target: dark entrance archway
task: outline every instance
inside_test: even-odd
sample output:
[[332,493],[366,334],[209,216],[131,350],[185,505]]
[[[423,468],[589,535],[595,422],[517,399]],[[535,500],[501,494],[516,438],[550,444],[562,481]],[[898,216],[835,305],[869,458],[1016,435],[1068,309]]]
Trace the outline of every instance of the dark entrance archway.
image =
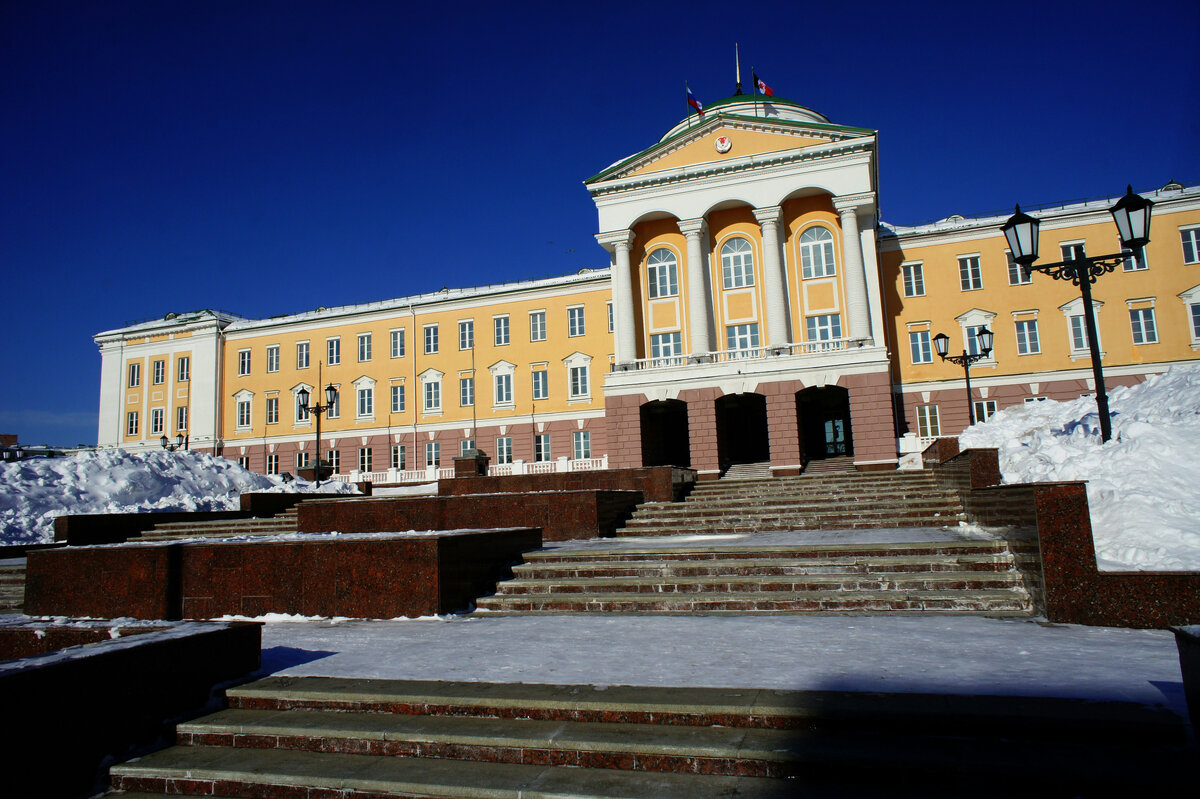
[[770,459],[770,452],[767,421],[766,400],[764,396],[752,393],[723,396],[716,401],[716,410],[720,467],[723,471],[733,464],[762,462]]
[[797,414],[805,461],[853,455],[849,390],[838,386],[808,387],[797,393]]
[[644,466],[656,466],[667,465],[685,467],[691,466],[687,403],[679,400],[666,400],[644,403],[640,409],[640,420],[642,451],[642,462]]

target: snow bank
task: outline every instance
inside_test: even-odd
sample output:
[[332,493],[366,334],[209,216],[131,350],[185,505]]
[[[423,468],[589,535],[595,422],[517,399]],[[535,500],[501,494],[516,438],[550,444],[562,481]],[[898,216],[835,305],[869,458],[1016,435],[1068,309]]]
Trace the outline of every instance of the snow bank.
[[[246,492],[272,492],[313,491],[311,482],[299,479],[287,484],[277,477],[269,477],[245,469],[232,460],[192,451],[174,452],[154,451],[133,453],[116,448],[61,458],[40,458],[0,465],[0,544],[47,542],[53,540],[53,518],[66,514],[231,510],[239,509],[239,495]],[[321,484],[320,493],[355,493],[355,487],[336,482]]]
[[1041,401],[1004,409],[986,422],[969,428],[960,437],[961,448],[998,448],[1001,472],[1006,483],[1086,480],[1099,568],[1106,570],[1200,570],[1200,365],[1178,366],[1137,386],[1113,388],[1109,393],[1113,436],[1107,444],[1101,444],[1095,400],[1089,397],[1067,402]]

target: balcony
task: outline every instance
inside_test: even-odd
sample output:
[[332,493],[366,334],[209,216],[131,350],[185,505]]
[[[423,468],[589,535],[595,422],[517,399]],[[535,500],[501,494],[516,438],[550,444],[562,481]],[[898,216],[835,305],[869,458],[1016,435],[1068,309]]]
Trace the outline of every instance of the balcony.
[[721,350],[704,354],[680,355],[638,359],[627,363],[616,363],[614,358],[610,360],[610,372],[635,372],[686,367],[704,364],[738,363],[748,361],[755,361],[790,356],[821,356],[859,349],[871,345],[871,339],[857,339],[844,338],[831,340],[794,343],[773,347],[766,346],[740,349]]

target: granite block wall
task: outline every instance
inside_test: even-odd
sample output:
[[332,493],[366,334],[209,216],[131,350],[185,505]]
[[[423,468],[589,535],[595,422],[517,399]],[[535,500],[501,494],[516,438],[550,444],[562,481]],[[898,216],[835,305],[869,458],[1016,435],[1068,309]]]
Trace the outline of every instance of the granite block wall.
[[552,491],[598,490],[641,492],[645,501],[666,502],[683,500],[695,481],[694,471],[668,466],[657,466],[543,474],[488,477],[468,477],[439,480],[437,493],[441,496],[458,496],[472,494],[526,493]]

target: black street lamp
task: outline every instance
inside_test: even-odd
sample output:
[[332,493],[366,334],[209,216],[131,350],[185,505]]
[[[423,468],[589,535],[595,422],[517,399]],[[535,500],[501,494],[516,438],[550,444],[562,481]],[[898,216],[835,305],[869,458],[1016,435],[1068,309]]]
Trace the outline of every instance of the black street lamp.
[[332,384],[328,384],[325,389],[326,401],[325,405],[317,404],[309,407],[310,392],[306,388],[302,388],[297,393],[297,401],[304,410],[316,416],[316,440],[314,470],[314,476],[317,488],[319,488],[321,463],[320,452],[320,434],[321,416],[336,404],[338,394],[336,389]]
[[161,447],[169,452],[174,452],[178,449],[187,449],[188,438],[182,433],[177,433],[173,444],[166,435],[162,435],[159,440]]
[[992,350],[993,340],[993,332],[982,326],[976,333],[976,337],[979,352],[973,354],[964,349],[961,356],[948,356],[949,338],[945,333],[940,333],[934,337],[933,342],[936,352],[943,361],[948,361],[963,366],[965,374],[966,392],[970,424],[974,425],[976,421],[973,409],[973,402],[970,383],[970,366],[975,363],[988,357]]
[[1132,192],[1131,186],[1127,186],[1127,192],[1110,210],[1118,230],[1123,253],[1093,256],[1035,266],[1038,255],[1039,221],[1016,208],[1016,212],[1002,227],[1015,262],[1021,266],[1028,277],[1032,271],[1043,272],[1056,279],[1070,280],[1080,288],[1083,301],[1085,325],[1095,381],[1096,398],[1103,443],[1111,440],[1111,421],[1103,374],[1090,286],[1100,276],[1110,272],[1130,257],[1140,258],[1149,238],[1152,202]]

